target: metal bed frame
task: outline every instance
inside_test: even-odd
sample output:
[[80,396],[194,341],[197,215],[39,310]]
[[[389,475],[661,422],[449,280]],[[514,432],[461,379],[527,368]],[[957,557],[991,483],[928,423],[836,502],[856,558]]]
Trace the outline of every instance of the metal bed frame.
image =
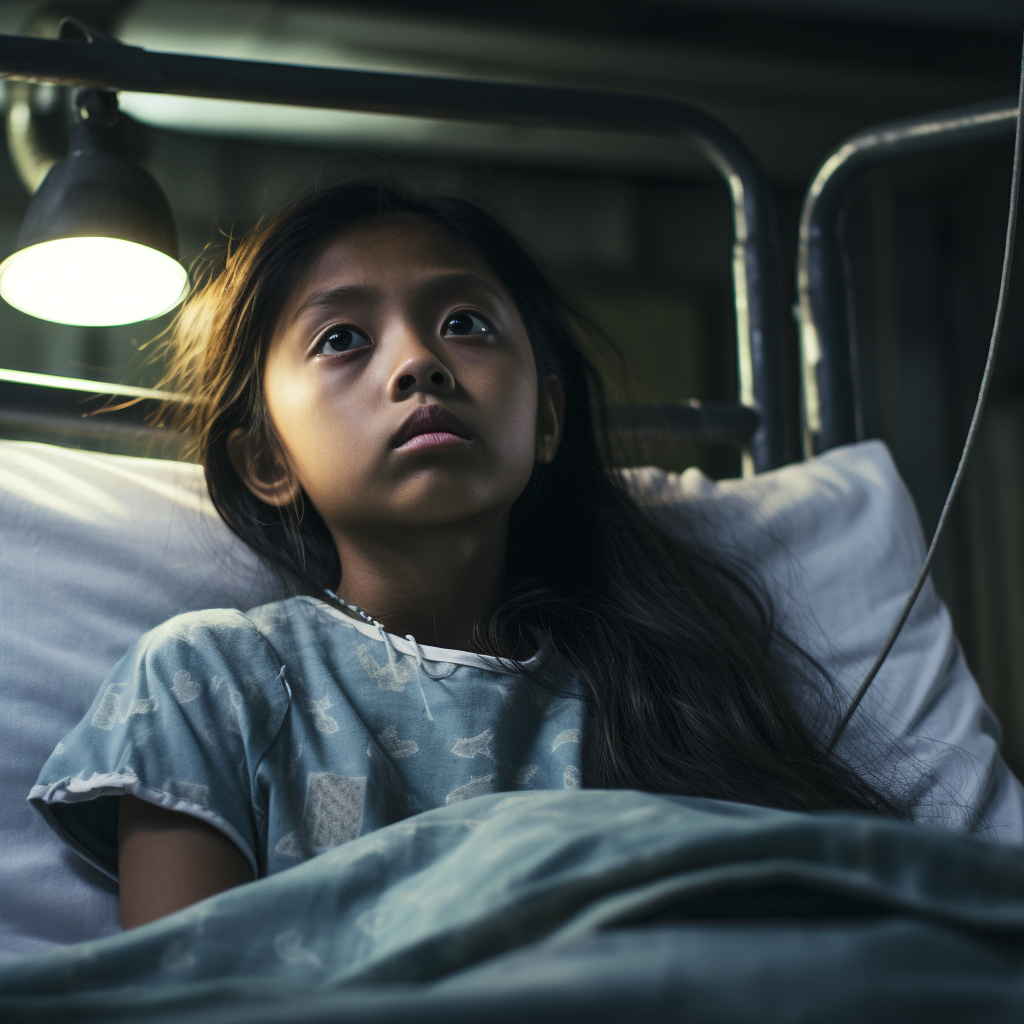
[[[739,403],[703,403],[696,401],[661,407],[625,407],[618,417],[640,435],[679,438],[694,437],[742,446],[749,452],[753,470],[760,472],[800,458],[788,438],[795,437],[795,414],[785,406],[780,280],[771,189],[750,151],[726,126],[698,109],[666,98],[442,77],[263,63],[148,51],[99,36],[91,42],[0,35],[0,77],[24,81],[407,115],[429,118],[674,136],[693,143],[721,174],[729,190],[733,214],[732,272],[735,298]],[[0,427],[43,425],[79,433],[83,391],[65,386],[59,379],[0,371]],[[85,428],[95,436],[120,429],[144,430],[144,417],[159,396],[138,390],[137,403]],[[88,405],[96,409],[112,396],[98,388]]]
[[[695,438],[744,447],[757,473],[800,459],[792,443],[796,411],[786,407],[781,288],[771,190],[753,155],[729,128],[699,109],[666,98],[431,76],[265,63],[154,52],[98,36],[91,42],[0,35],[0,77],[25,81],[418,116],[428,118],[675,136],[693,143],[722,175],[731,196],[734,238],[732,260],[736,322],[739,403],[688,402],[662,406],[631,406],[612,411],[619,423],[648,438]],[[797,260],[797,317],[802,367],[801,406],[804,457],[864,438],[856,336],[850,312],[849,279],[842,246],[845,214],[852,189],[871,167],[904,156],[1013,134],[1017,100],[1010,98],[882,125],[851,136],[825,160],[809,188],[802,211]],[[157,441],[161,432],[146,427],[146,418],[162,396],[142,388],[90,387],[58,378],[0,370],[0,428],[39,429],[97,438],[128,434]],[[116,405],[127,396],[135,401],[97,419],[87,411]]]
[[797,316],[801,343],[804,455],[809,456],[834,447],[864,439],[864,423],[858,361],[858,347],[851,300],[852,285],[843,246],[845,216],[854,187],[871,168],[900,157],[1004,137],[1012,139],[1017,116],[1017,98],[1013,97],[884,124],[851,136],[824,161],[806,194],[800,222],[797,263]]

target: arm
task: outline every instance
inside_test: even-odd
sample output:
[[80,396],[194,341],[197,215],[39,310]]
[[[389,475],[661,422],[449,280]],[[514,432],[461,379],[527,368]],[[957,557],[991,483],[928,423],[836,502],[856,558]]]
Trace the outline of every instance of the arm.
[[169,811],[131,796],[120,797],[118,824],[118,864],[122,926],[127,929],[141,925],[232,887],[254,879],[247,859],[230,840],[207,823],[182,813]]

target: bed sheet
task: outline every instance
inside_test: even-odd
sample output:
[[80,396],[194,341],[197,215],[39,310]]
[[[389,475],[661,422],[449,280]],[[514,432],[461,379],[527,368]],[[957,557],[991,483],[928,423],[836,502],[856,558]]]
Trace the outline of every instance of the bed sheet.
[[714,801],[618,791],[581,790],[489,795],[419,814],[322,854],[303,865],[230,891],[134,931],[0,967],[0,1008],[5,1020],[229,1022],[685,1019],[689,1021],[1019,1020],[1024,1012],[1024,859],[1017,848],[857,813],[802,814]]

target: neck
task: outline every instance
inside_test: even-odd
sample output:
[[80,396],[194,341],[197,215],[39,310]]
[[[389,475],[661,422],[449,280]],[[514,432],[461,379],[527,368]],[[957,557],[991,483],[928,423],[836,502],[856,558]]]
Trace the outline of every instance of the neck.
[[337,594],[379,620],[388,632],[403,636],[411,634],[422,644],[455,649],[477,650],[472,640],[474,626],[488,608],[502,581],[507,535],[507,514],[498,521],[430,527],[405,527],[389,530],[350,531],[334,533],[343,572]]

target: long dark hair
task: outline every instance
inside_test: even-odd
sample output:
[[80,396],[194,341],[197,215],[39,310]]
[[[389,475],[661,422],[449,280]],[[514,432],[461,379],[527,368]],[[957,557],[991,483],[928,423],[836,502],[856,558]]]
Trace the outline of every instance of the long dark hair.
[[481,649],[504,659],[539,639],[574,669],[589,704],[583,749],[585,785],[717,798],[794,809],[852,808],[906,816],[896,799],[875,788],[829,751],[804,725],[787,696],[795,682],[820,689],[820,672],[777,630],[765,595],[741,569],[671,536],[634,500],[610,465],[602,382],[580,347],[576,329],[582,319],[553,289],[523,247],[481,209],[459,199],[417,196],[382,180],[362,181],[317,189],[261,224],[207,267],[193,296],[179,315],[169,336],[167,387],[189,394],[193,401],[167,410],[191,438],[214,504],[231,529],[266,560],[295,592],[322,596],[342,575],[338,554],[325,524],[308,499],[279,510],[258,500],[240,480],[228,457],[227,438],[236,427],[247,432],[253,451],[282,454],[262,396],[264,359],[282,307],[313,259],[331,239],[357,221],[398,212],[428,217],[464,241],[488,264],[513,298],[529,334],[539,374],[556,373],[566,392],[565,430],[554,461],[536,466],[531,481],[512,509],[505,579],[493,605],[477,624],[475,641]]

